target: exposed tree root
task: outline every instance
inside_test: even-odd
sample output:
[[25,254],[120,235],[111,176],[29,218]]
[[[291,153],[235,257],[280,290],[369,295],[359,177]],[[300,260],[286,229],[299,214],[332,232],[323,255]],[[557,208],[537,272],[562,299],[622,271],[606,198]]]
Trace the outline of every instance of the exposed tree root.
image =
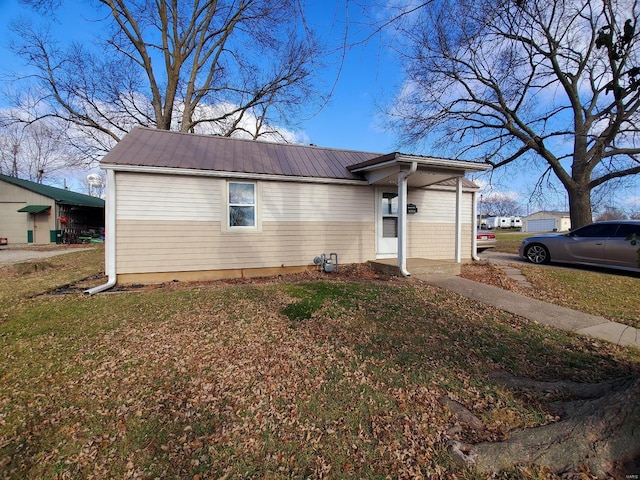
[[[535,464],[546,467],[560,474],[574,472],[586,467],[599,478],[610,477],[619,465],[640,458],[640,377],[627,377],[597,384],[580,384],[573,382],[543,382],[513,377],[507,374],[498,374],[493,378],[508,386],[546,392],[564,393],[580,399],[553,405],[561,410],[562,416],[560,421],[540,427],[514,432],[509,439],[501,442],[485,442],[469,446],[461,444],[452,438],[449,444],[455,457],[468,464],[475,464],[481,471],[496,472],[509,469],[519,464]],[[452,406],[447,405],[455,415],[459,415]],[[469,418],[464,412],[461,418]]]

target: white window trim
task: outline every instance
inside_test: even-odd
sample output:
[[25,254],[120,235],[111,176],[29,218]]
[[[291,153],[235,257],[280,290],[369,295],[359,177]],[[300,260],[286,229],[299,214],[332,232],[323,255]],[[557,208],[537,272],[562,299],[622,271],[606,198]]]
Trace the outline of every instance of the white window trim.
[[[226,183],[225,194],[223,198],[224,220],[222,223],[222,231],[225,233],[256,233],[261,232],[262,228],[261,229],[260,200],[262,190],[259,182],[241,179],[237,180],[227,180]],[[250,184],[254,186],[254,212],[255,226],[230,226],[230,213],[229,192],[230,184]]]

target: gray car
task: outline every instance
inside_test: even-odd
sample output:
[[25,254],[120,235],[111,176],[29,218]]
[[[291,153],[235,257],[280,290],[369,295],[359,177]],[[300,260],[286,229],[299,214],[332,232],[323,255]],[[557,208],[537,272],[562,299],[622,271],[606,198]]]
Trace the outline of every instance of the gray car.
[[[554,262],[598,266],[640,272],[639,257],[637,252],[640,248],[640,221],[625,220],[592,223],[564,234],[556,234],[538,235],[526,238],[522,241],[519,251],[520,256],[533,263],[540,264]],[[634,234],[639,241],[634,243],[630,241]]]

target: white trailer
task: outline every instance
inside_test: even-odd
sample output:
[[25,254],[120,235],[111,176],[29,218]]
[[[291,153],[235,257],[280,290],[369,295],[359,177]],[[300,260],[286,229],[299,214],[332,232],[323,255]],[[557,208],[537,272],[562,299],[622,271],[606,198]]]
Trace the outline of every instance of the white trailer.
[[506,228],[511,228],[511,217],[487,217],[487,229]]

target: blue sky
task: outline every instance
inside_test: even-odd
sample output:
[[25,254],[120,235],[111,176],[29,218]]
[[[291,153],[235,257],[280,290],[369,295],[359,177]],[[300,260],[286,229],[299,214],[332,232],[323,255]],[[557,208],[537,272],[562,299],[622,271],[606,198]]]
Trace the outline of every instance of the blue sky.
[[[301,120],[299,136],[316,145],[324,147],[386,153],[399,150],[408,153],[438,155],[437,151],[430,151],[428,146],[418,152],[398,145],[398,139],[395,133],[383,130],[379,105],[389,105],[394,93],[401,89],[403,77],[400,67],[389,49],[375,37],[369,41],[352,48],[348,51],[334,91],[327,105],[313,117]],[[314,29],[323,35],[322,40],[330,46],[340,45],[344,34],[345,20],[345,0],[306,0],[308,20]],[[495,191],[506,193],[519,192],[518,200],[523,206],[523,213],[536,211],[541,205],[526,201],[538,175],[513,169],[495,171],[491,179]],[[0,0],[0,28],[3,34],[0,38],[0,74],[8,69],[21,68],[22,61],[9,50],[10,33],[7,27],[10,22],[33,14],[16,0]],[[66,12],[74,12],[60,18],[62,25],[56,29],[67,40],[79,40],[90,37],[94,25],[78,20],[78,9],[87,8],[84,0],[65,0]],[[362,8],[351,0],[348,11],[350,41],[359,40],[365,36],[364,27],[370,21],[362,14]],[[545,208],[566,209],[566,202],[562,196],[548,193]],[[338,63],[319,73],[328,87],[334,82]],[[489,175],[473,179],[482,185],[489,182]],[[629,194],[640,198],[640,186]],[[70,8],[75,3],[78,8]]]
[[[376,104],[381,91],[389,92],[398,82],[400,72],[397,65],[392,65],[391,57],[380,52],[378,42],[374,40],[349,51],[334,92],[327,105],[317,115],[301,121],[301,129],[310,142],[319,146],[386,153],[397,149],[395,135],[384,131],[378,126]],[[331,44],[338,44],[344,32],[344,0],[340,0],[337,6],[327,7],[327,0],[313,0],[309,2],[309,22],[327,36],[324,40]],[[8,48],[11,34],[8,29],[8,23],[24,16],[34,15],[17,0],[0,0],[0,27],[3,32],[0,45],[0,70],[11,68],[20,68],[22,63]],[[79,22],[71,14],[60,18],[64,26],[58,31],[63,31],[66,39],[82,40],[85,35],[91,36],[90,27]],[[324,83],[329,86],[334,82],[337,65],[324,72]],[[354,4],[349,6],[350,21],[357,22],[360,13]],[[352,26],[350,33],[356,33],[356,27]],[[72,0],[68,5],[82,0]]]

